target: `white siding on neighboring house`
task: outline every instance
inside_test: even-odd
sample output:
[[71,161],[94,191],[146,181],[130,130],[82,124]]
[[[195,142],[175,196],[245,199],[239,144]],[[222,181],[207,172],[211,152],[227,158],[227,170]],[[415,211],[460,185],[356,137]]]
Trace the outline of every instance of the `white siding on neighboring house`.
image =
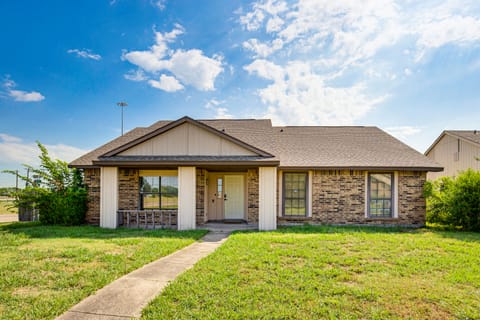
[[120,153],[120,155],[163,155],[167,156],[174,155],[198,155],[215,156],[248,155],[256,155],[255,153],[241,146],[204,129],[188,123],[186,123],[163,133],[144,142]]
[[188,230],[196,228],[196,167],[178,167],[178,220],[177,222],[178,230]]
[[458,172],[471,168],[475,170],[480,170],[480,162],[475,159],[480,156],[480,147],[473,143],[446,134],[441,139],[430,151],[427,156],[443,166],[445,171],[441,172],[428,172],[427,177],[431,181],[443,176],[448,176],[452,177],[458,175]]
[[101,170],[100,203],[100,226],[104,228],[110,228],[114,229],[118,227],[118,217],[117,213],[118,205],[118,171],[117,167],[102,167]]
[[275,230],[277,227],[277,216],[276,193],[277,167],[260,167],[259,170],[259,230]]

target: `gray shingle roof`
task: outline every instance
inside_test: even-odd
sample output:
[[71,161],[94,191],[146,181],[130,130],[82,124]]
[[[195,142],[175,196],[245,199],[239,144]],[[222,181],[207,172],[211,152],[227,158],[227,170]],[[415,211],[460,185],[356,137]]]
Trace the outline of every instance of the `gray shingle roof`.
[[[270,120],[239,119],[241,120],[197,120],[200,122],[275,156],[267,160],[280,160],[280,167],[301,168],[368,168],[387,169],[391,168],[419,170],[439,170],[441,166],[425,156],[376,127],[349,126],[345,127],[303,126],[273,127]],[[70,165],[80,167],[93,165],[92,161],[97,160],[102,155],[110,151],[164,126],[171,121],[160,121],[147,128],[137,128],[114,140],[73,161]]]

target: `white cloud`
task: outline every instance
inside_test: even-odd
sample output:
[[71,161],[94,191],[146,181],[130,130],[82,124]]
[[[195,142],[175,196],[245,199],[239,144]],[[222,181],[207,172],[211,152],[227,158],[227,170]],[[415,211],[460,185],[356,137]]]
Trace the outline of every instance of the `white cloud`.
[[[29,164],[34,166],[39,164],[39,161],[38,157],[40,153],[37,145],[33,142],[25,142],[20,138],[8,134],[2,133],[0,136],[0,154],[2,154],[2,162],[9,163],[8,162]],[[46,144],[45,146],[49,152],[50,156],[65,161],[71,161],[86,153],[88,151],[71,146],[60,144],[50,145]]]
[[230,114],[228,109],[223,107],[220,107],[216,109],[216,113],[215,118],[218,119],[231,119],[234,117]]
[[401,140],[405,140],[407,137],[418,134],[422,131],[422,129],[418,127],[406,126],[394,126],[396,127],[391,127],[385,128],[385,132],[386,131],[390,134]]
[[90,52],[92,51],[88,49],[79,50],[81,49],[70,49],[66,52],[70,54],[74,54],[78,57],[84,58],[87,59],[97,60],[97,61],[101,59],[101,55]]
[[282,49],[283,45],[283,41],[280,39],[276,39],[274,40],[270,43],[263,43],[261,42],[257,39],[253,38],[246,41],[242,44],[244,48],[254,52],[258,57],[266,57],[279,50]]
[[131,70],[125,74],[124,73],[124,78],[128,80],[139,82],[140,81],[144,81],[148,80],[148,78],[143,70],[139,69],[135,70]]
[[224,105],[226,101],[224,100],[218,100],[214,98],[208,101],[205,105],[206,109],[215,111],[215,113],[214,118],[219,119],[230,119],[234,116],[230,114],[228,108],[227,108],[221,105]]
[[[378,86],[379,81],[388,82],[397,79],[397,75],[403,73],[408,76],[418,72],[422,65],[412,68],[412,63],[424,63],[428,57],[426,53],[448,44],[460,46],[477,45],[480,41],[480,14],[471,8],[479,5],[474,1],[446,1],[428,0],[420,2],[389,0],[371,0],[367,1],[347,0],[341,1],[319,0],[300,0],[292,2],[261,0],[253,3],[248,10],[241,10],[239,21],[242,27],[248,31],[254,31],[251,38],[243,42],[243,49],[252,52],[252,61],[243,68],[251,74],[272,81],[257,93],[268,109],[266,115],[284,123],[327,124],[350,124],[362,117],[389,96],[389,92],[382,93]],[[405,59],[385,58],[385,52],[399,52]],[[367,78],[356,80],[351,74],[365,74]]]
[[255,73],[264,78],[273,80],[273,83],[258,92],[262,102],[268,106],[266,117],[271,118],[277,124],[334,125],[351,124],[357,119],[363,116],[377,104],[381,102],[385,97],[370,98],[364,92],[364,87],[361,83],[351,87],[329,87],[322,76],[313,73],[308,64],[296,61],[291,62],[284,69],[278,66],[274,68],[281,68],[285,77],[272,77],[270,72],[266,71],[274,66],[265,61],[257,60],[246,68],[250,73]]
[[28,92],[27,91],[12,89],[17,86],[17,84],[7,76],[7,77],[4,81],[3,85],[6,90],[6,93],[16,101],[21,102],[38,102],[43,100],[46,98],[42,94],[36,91],[32,91]]
[[160,10],[164,10],[166,7],[166,0],[154,0],[156,1],[151,0],[150,2],[152,6],[153,6],[159,9]]
[[15,101],[22,102],[38,102],[44,100],[45,98],[41,93],[34,91],[28,92],[20,90],[10,90],[9,92],[10,96],[14,98]]
[[258,59],[254,61],[249,65],[245,66],[244,69],[251,74],[255,74],[263,78],[271,80],[276,80],[276,82],[282,82],[285,76],[285,70],[280,66],[274,63],[267,60],[262,59]]
[[1,140],[5,142],[12,143],[21,142],[22,140],[20,138],[6,134],[2,133],[0,133],[0,140]]
[[168,76],[164,74],[163,73],[160,77],[159,81],[155,80],[149,80],[148,82],[152,87],[163,90],[169,92],[174,92],[180,90],[184,88],[182,84],[174,77]]
[[[177,24],[173,30],[167,33],[155,32],[155,44],[151,46],[148,50],[124,52],[121,58],[137,66],[151,75],[155,75],[164,70],[173,73],[171,78],[175,78],[179,85],[190,85],[199,90],[208,91],[215,89],[214,83],[217,76],[223,71],[222,60],[223,58],[219,56],[208,57],[204,55],[202,51],[198,49],[191,49],[187,50],[179,49],[171,49],[169,44],[173,43],[178,36],[184,33],[183,27]],[[152,82],[158,85],[158,82]]]

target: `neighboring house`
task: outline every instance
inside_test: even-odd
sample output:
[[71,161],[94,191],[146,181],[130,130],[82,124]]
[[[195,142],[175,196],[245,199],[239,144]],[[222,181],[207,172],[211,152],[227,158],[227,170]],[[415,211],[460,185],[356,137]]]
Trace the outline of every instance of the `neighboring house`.
[[480,132],[475,130],[448,130],[443,132],[426,151],[425,155],[434,161],[440,164],[444,168],[444,172],[428,172],[428,180],[433,180],[445,176],[454,177],[461,171],[471,168],[475,170],[480,170],[480,161],[476,160],[480,157]]
[[70,163],[71,167],[82,168],[89,195],[87,222],[109,228],[128,223],[125,213],[142,216],[151,209],[157,209],[158,215],[145,218],[150,224],[167,213],[179,230],[192,229],[209,221],[243,221],[258,225],[259,230],[273,230],[280,224],[302,223],[321,224],[388,225],[424,226],[425,222],[425,201],[422,191],[427,172],[443,170],[439,165],[376,127],[271,126],[271,120],[193,120],[187,116],[175,121],[160,121],[147,128],[137,128]]

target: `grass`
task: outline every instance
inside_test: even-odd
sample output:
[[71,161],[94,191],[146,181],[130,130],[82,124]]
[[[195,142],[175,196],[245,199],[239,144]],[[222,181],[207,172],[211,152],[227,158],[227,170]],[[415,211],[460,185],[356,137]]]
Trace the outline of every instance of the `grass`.
[[334,227],[291,227],[272,232],[241,232],[233,234],[223,246],[178,278],[143,311],[143,319],[359,319],[480,319],[480,234],[438,231],[426,229],[417,230],[405,229]]
[[87,226],[74,227],[43,226],[36,223],[15,223],[0,225],[0,319],[51,319],[61,314],[86,297],[115,279],[145,264],[175,251],[193,242],[206,233],[202,230],[183,232],[168,230],[149,230],[127,229],[110,230]]
[[0,214],[15,214],[17,213],[17,209],[15,208],[9,208],[12,206],[12,202],[10,201],[4,200],[0,200]]

